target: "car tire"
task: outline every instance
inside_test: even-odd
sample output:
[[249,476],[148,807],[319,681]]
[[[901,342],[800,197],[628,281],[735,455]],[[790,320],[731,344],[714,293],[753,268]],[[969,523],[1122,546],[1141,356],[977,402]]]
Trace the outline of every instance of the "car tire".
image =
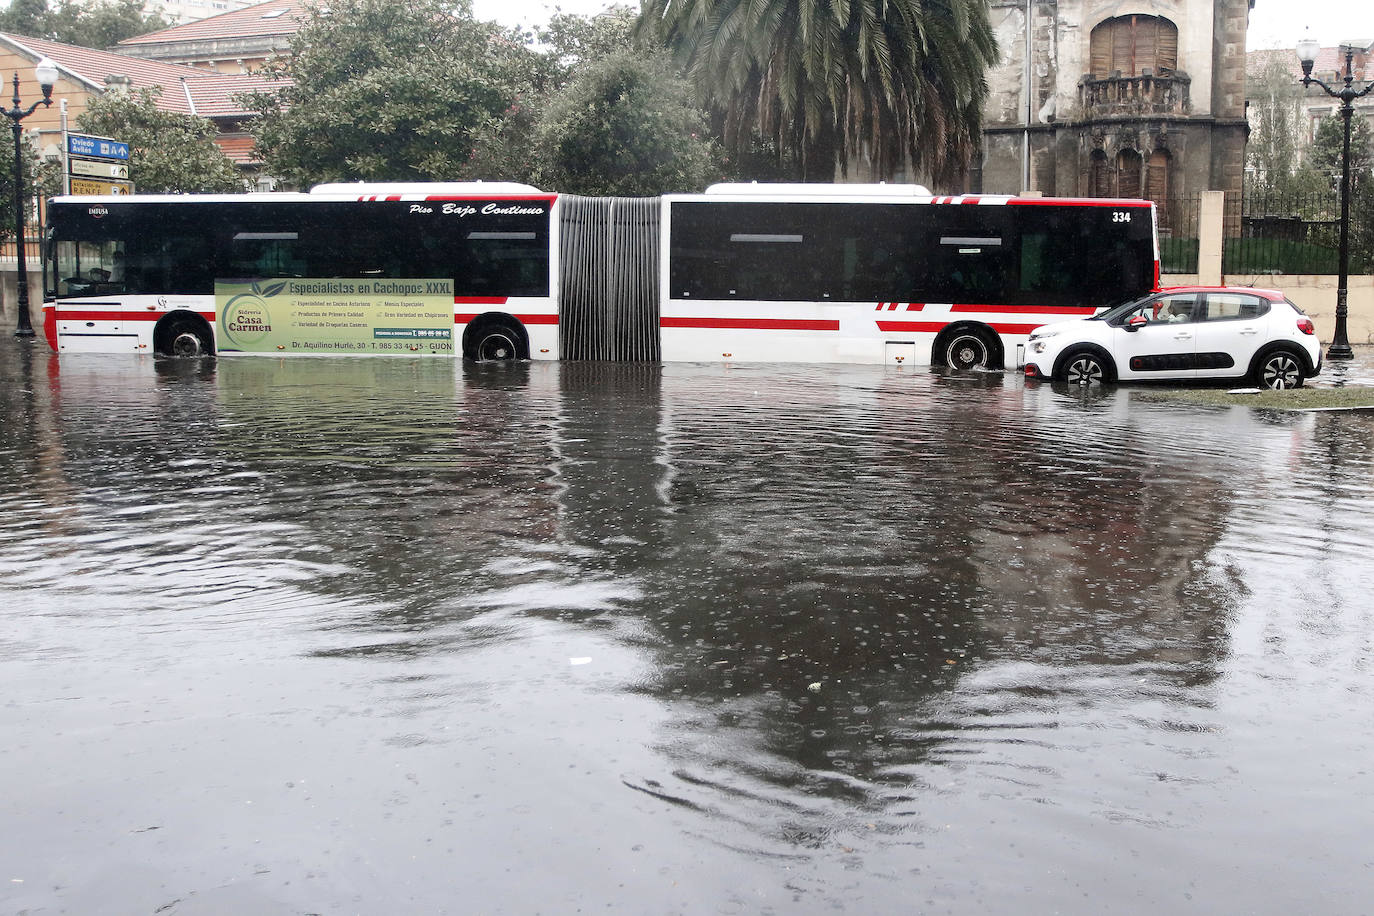
[[1112,381],[1111,369],[1105,358],[1092,351],[1080,350],[1069,354],[1064,358],[1060,374],[1061,380],[1068,384],[1074,384],[1086,386],[1095,384],[1102,385]]
[[1276,349],[1263,354],[1256,362],[1253,373],[1254,382],[1261,388],[1272,390],[1282,390],[1298,388],[1302,386],[1306,376],[1304,370],[1303,361],[1300,356],[1288,349]]

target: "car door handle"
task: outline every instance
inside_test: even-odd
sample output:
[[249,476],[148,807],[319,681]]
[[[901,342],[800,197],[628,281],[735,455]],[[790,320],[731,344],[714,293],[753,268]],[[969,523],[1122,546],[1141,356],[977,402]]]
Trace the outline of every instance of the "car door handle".
[[1247,336],[1253,336],[1257,334],[1259,330],[1252,328],[1247,328],[1239,331],[1239,334]]
[[1180,333],[1176,335],[1174,339],[1179,340],[1187,340],[1192,338],[1191,333]]

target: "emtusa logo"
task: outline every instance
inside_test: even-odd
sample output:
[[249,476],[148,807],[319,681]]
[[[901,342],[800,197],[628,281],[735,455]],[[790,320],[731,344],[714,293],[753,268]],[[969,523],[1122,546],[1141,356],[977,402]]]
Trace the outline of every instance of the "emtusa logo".
[[92,206],[88,208],[88,214],[94,218],[98,219],[108,215],[109,212],[107,208],[103,206]]

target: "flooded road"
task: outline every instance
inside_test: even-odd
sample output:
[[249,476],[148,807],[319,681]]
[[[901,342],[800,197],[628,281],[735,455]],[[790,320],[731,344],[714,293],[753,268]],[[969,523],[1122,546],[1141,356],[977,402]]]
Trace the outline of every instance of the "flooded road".
[[54,358],[38,345],[0,343],[0,913],[69,914],[1043,912],[1369,912],[1374,874],[1374,415],[1295,414],[1148,403],[1128,388],[1084,395],[1001,375],[950,376],[877,367],[560,364],[478,367],[437,359],[227,359],[203,365],[111,356]]

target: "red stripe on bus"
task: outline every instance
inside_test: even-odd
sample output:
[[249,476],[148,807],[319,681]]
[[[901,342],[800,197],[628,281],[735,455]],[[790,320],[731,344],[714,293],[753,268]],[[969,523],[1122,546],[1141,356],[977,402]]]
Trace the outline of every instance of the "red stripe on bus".
[[[512,316],[523,324],[532,325],[557,325],[560,321],[556,315],[541,315],[537,314],[521,315],[517,314]],[[464,324],[472,321],[478,317],[478,313],[456,313],[455,318],[455,324]]]
[[508,301],[508,297],[502,296],[455,296],[454,300],[456,304],[489,305],[500,305],[504,304]]
[[940,322],[924,321],[878,321],[877,325],[880,331],[895,333],[905,332],[918,333],[938,332],[951,323],[947,321]]
[[[168,312],[143,310],[137,311],[130,310],[114,311],[93,311],[87,310],[77,311],[60,308],[56,310],[56,317],[58,321],[156,321],[165,316]],[[216,317],[214,312],[196,312],[209,322],[213,323]]]
[[467,201],[471,202],[506,201],[540,202],[552,205],[557,199],[557,195],[538,195],[498,194],[474,197],[470,195],[431,195],[424,198],[425,201]]
[[839,331],[839,320],[803,319],[727,318],[664,317],[660,321],[661,327],[668,328],[743,329],[776,330],[804,330]]
[[1065,206],[1108,207],[1142,209],[1150,207],[1151,202],[1139,199],[1080,198],[1014,198],[1008,201],[1009,205],[1030,206]]
[[[937,333],[950,325],[953,322],[919,321],[879,321],[875,323],[880,331],[891,333]],[[1041,327],[1043,323],[1025,324],[991,323],[991,328],[1000,334],[1017,335],[1026,335],[1036,328]]]
[[1093,307],[1051,306],[1025,305],[993,305],[962,304],[951,306],[951,312],[965,313],[970,312],[978,312],[998,314],[1030,314],[1083,315],[1090,316],[1097,310]]
[[884,302],[877,305],[876,310],[900,311],[905,304],[905,311],[921,311],[925,308],[925,303],[919,303],[909,302],[904,304],[899,302]]

